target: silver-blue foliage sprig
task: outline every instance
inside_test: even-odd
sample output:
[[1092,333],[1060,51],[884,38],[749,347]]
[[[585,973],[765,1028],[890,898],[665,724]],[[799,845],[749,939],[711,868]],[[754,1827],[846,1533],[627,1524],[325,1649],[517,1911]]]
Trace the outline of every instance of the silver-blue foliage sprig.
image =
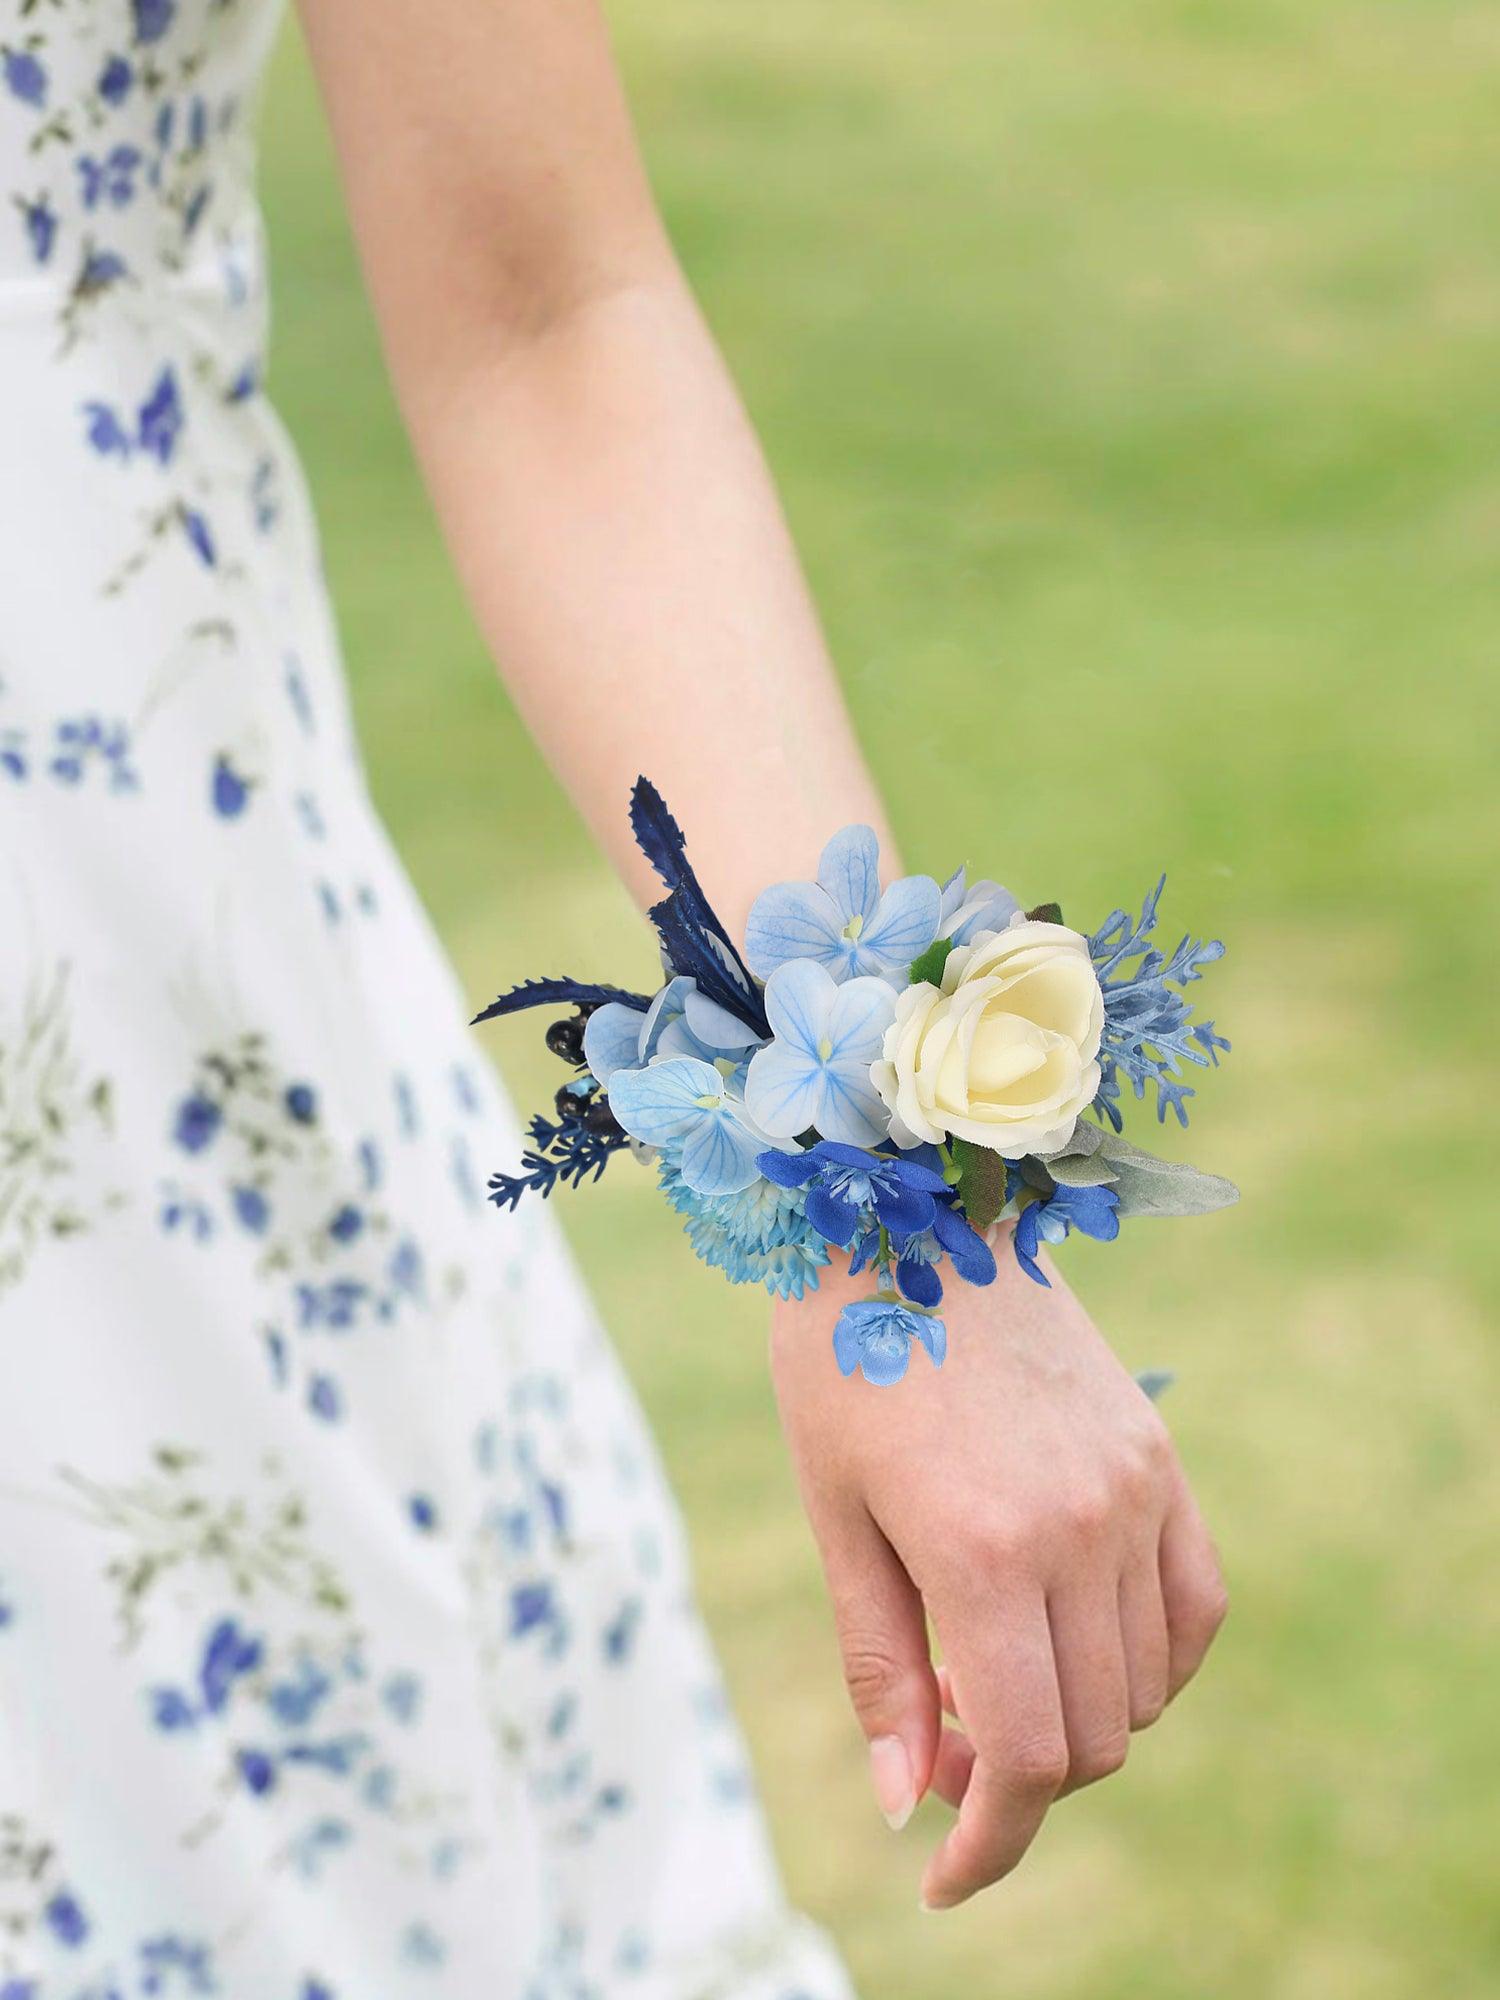
[[1128,1080],[1138,1100],[1154,1085],[1159,1122],[1171,1110],[1184,1128],[1188,1122],[1186,1100],[1196,1093],[1181,1078],[1182,1063],[1217,1067],[1219,1051],[1229,1051],[1230,1043],[1215,1032],[1212,1021],[1193,1022],[1193,1004],[1178,989],[1200,979],[1204,969],[1224,956],[1224,943],[1184,937],[1169,956],[1147,941],[1157,924],[1159,902],[1167,879],[1164,875],[1142,904],[1140,918],[1116,908],[1088,941],[1103,995],[1105,1020],[1099,1057],[1102,1079],[1095,1107],[1119,1133],[1123,1125],[1119,1108],[1122,1080]]

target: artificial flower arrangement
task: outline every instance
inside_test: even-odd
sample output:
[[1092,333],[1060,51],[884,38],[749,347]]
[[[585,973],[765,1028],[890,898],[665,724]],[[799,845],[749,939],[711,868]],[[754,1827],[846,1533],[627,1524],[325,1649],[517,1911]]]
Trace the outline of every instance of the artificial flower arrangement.
[[881,891],[875,833],[848,826],[828,841],[814,882],[780,882],[755,900],[741,953],[708,903],[688,861],[681,829],[645,777],[631,794],[632,833],[668,892],[651,910],[666,979],[653,995],[565,978],[529,981],[496,999],[477,1022],[542,1005],[573,1008],[547,1028],[547,1046],[571,1067],[552,1116],[532,1119],[521,1173],[494,1175],[490,1198],[503,1207],[600,1174],[618,1151],[651,1163],[698,1256],[736,1282],[759,1282],[779,1297],[803,1297],[836,1252],[873,1277],[873,1295],[844,1307],[832,1337],[839,1369],[887,1385],[905,1375],[914,1342],[940,1366],[946,1351],[942,1273],[982,1286],[996,1277],[991,1225],[1012,1220],[1011,1246],[1022,1271],[1045,1287],[1037,1249],[1074,1231],[1109,1242],[1127,1217],[1208,1212],[1237,1199],[1231,1182],[1145,1153],[1122,1137],[1122,1085],[1188,1123],[1182,1064],[1213,1065],[1229,1046],[1182,994],[1224,950],[1186,937],[1168,956],[1151,944],[1163,882],[1146,899],[1138,919],[1117,908],[1091,936],[1066,928],[1056,903],[1025,910],[995,881],[907,876]]

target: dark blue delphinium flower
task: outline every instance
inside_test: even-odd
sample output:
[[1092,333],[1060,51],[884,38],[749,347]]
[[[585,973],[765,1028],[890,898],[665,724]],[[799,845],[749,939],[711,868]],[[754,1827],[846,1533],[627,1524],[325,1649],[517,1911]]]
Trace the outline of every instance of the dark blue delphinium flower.
[[252,1748],[240,1748],[236,1754],[236,1763],[240,1776],[248,1791],[256,1796],[263,1796],[273,1788],[278,1773],[274,1759],[263,1751]]
[[340,1207],[330,1220],[328,1226],[329,1235],[337,1242],[346,1243],[354,1241],[361,1233],[364,1227],[364,1216],[362,1211],[353,1203],[347,1203]]
[[170,464],[183,426],[184,418],[175,373],[169,365],[164,368],[138,413],[138,441],[141,449],[164,466]]
[[207,1713],[218,1713],[226,1706],[235,1680],[259,1668],[263,1655],[262,1641],[244,1632],[234,1618],[226,1617],[215,1624],[208,1635],[198,1677],[204,1708]]
[[342,1396],[337,1384],[332,1378],[318,1373],[310,1379],[307,1392],[307,1406],[312,1413],[324,1421],[335,1422],[341,1417],[343,1409]]
[[238,1184],[231,1188],[231,1200],[236,1218],[242,1227],[252,1234],[264,1234],[270,1219],[270,1203],[261,1188],[248,1184]]
[[215,567],[217,560],[217,550],[212,531],[206,518],[199,510],[183,506],[180,516],[182,527],[192,548],[206,567]]
[[1224,956],[1223,943],[1184,937],[1169,956],[1149,944],[1165,882],[1164,876],[1144,901],[1139,919],[1118,908],[1089,940],[1090,953],[1100,981],[1105,1017],[1100,1051],[1101,1083],[1096,1105],[1117,1132],[1123,1127],[1118,1104],[1122,1077],[1130,1082],[1137,1098],[1143,1098],[1149,1085],[1155,1085],[1159,1121],[1164,1123],[1169,1107],[1183,1127],[1189,1122],[1185,1102],[1195,1092],[1179,1080],[1181,1062],[1216,1066],[1219,1054],[1231,1045],[1215,1033],[1212,1022],[1192,1023],[1192,1004],[1177,990],[1201,978],[1204,968]]
[[128,461],[134,449],[132,440],[116,411],[110,405],[97,401],[84,403],[83,412],[87,422],[86,436],[89,447],[101,456],[116,456]]
[[134,75],[131,64],[122,56],[116,54],[109,57],[103,66],[96,84],[97,93],[107,103],[116,107],[123,102],[131,87]]
[[315,1122],[317,1115],[317,1103],[315,1091],[309,1084],[298,1082],[287,1087],[284,1096],[284,1104],[287,1114],[298,1124],[309,1125]]
[[941,1366],[946,1354],[946,1329],[941,1319],[916,1311],[891,1297],[856,1301],[844,1307],[834,1328],[833,1343],[837,1365],[846,1377],[858,1368],[870,1383],[883,1387],[899,1381],[906,1374],[913,1342],[919,1340],[936,1366]]
[[32,255],[37,264],[48,263],[56,239],[58,224],[56,215],[44,193],[34,201],[20,201],[22,217]]
[[1029,1277],[1039,1284],[1050,1289],[1050,1282],[1035,1261],[1040,1242],[1061,1243],[1074,1228],[1098,1241],[1113,1241],[1119,1234],[1118,1198],[1113,1188],[1106,1186],[1075,1187],[1059,1185],[1051,1192],[1028,1203],[1017,1220],[1012,1238],[1017,1261]]
[[124,259],[116,252],[95,248],[87,248],[72,290],[75,300],[87,300],[95,298],[128,275],[128,267]]
[[48,90],[47,72],[39,58],[30,50],[0,49],[0,71],[10,92],[21,102],[38,109],[45,107]]
[[550,1624],[556,1616],[550,1583],[539,1582],[517,1586],[511,1593],[511,1636],[518,1637],[539,1626]]
[[136,41],[142,45],[150,45],[160,41],[170,28],[176,14],[176,0],[132,0],[132,13]]
[[88,211],[105,204],[117,208],[127,207],[135,196],[135,177],[143,156],[136,147],[120,144],[101,157],[81,153],[76,162],[79,177],[82,206]]
[[213,1100],[199,1092],[194,1092],[178,1106],[173,1132],[175,1143],[188,1153],[199,1153],[210,1144],[222,1124],[223,1116],[221,1107]]
[[191,1729],[198,1719],[192,1702],[179,1688],[162,1686],[150,1690],[151,1717],[156,1728],[168,1733]]
[[237,770],[228,755],[220,754],[215,760],[212,770],[210,788],[210,800],[213,811],[221,818],[232,820],[241,816],[250,802],[251,782]]
[[[933,1308],[942,1300],[943,1288],[935,1266],[947,1255],[961,1280],[982,1286],[993,1282],[998,1271],[992,1249],[955,1206],[938,1201],[930,1228],[905,1239],[894,1267],[896,1286],[903,1296],[922,1307]],[[857,1275],[877,1259],[879,1244],[878,1232],[870,1231],[859,1240],[850,1264],[850,1275]]]
[[312,1660],[304,1656],[298,1660],[294,1678],[280,1682],[272,1687],[267,1698],[267,1705],[278,1723],[287,1728],[304,1728],[321,1704],[332,1691],[333,1684],[327,1673]]
[[70,1949],[77,1949],[88,1937],[90,1926],[83,1908],[69,1889],[63,1888],[54,1893],[43,1908],[43,1917],[48,1927],[61,1944]]
[[805,1152],[766,1151],[756,1158],[761,1172],[780,1187],[806,1187],[805,1210],[809,1221],[827,1240],[847,1249],[874,1224],[887,1229],[897,1247],[934,1226],[939,1199],[950,1192],[940,1172],[910,1157],[876,1154],[840,1142],[821,1141]]

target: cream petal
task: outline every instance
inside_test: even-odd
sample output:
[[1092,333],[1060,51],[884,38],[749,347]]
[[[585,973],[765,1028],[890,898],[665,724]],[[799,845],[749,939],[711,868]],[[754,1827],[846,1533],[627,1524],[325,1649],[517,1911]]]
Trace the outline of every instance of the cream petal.
[[1043,1033],[1030,1022],[995,1005],[985,1011],[973,1036],[967,1068],[967,1096],[991,1100],[1007,1094],[1032,1077],[1048,1058],[1051,1046]]

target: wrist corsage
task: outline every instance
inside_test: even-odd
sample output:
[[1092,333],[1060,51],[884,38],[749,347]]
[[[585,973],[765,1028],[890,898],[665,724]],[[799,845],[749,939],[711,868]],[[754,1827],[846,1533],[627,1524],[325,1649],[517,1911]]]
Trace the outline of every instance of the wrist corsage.
[[991,1226],[1011,1220],[1010,1249],[1029,1279],[1048,1285],[1036,1253],[1074,1231],[1110,1242],[1128,1217],[1204,1213],[1237,1199],[1231,1182],[1146,1153],[1122,1137],[1124,1088],[1187,1125],[1185,1065],[1212,1066],[1229,1046],[1182,993],[1224,950],[1186,937],[1169,955],[1153,946],[1162,882],[1134,917],[1118,908],[1089,936],[1066,927],[1056,903],[1024,910],[1006,889],[958,870],[944,885],[919,874],[880,888],[876,834],[863,825],[843,828],[823,850],[816,881],[775,884],[754,902],[741,952],[711,908],[688,862],[682,833],[653,786],[642,777],[631,795],[631,829],[668,893],[651,911],[666,980],[652,995],[566,978],[526,981],[481,1012],[479,1022],[535,1007],[572,1008],[547,1028],[547,1046],[570,1067],[551,1115],[533,1118],[521,1173],[493,1176],[490,1199],[510,1209],[526,1194],[597,1177],[619,1151],[652,1165],[698,1256],[736,1281],[800,1299],[836,1253],[872,1276],[872,1296],[844,1307],[833,1334],[838,1367],[884,1385],[903,1377],[915,1342],[940,1366],[947,1348],[941,1305],[945,1275],[983,1286],[997,1275]]

